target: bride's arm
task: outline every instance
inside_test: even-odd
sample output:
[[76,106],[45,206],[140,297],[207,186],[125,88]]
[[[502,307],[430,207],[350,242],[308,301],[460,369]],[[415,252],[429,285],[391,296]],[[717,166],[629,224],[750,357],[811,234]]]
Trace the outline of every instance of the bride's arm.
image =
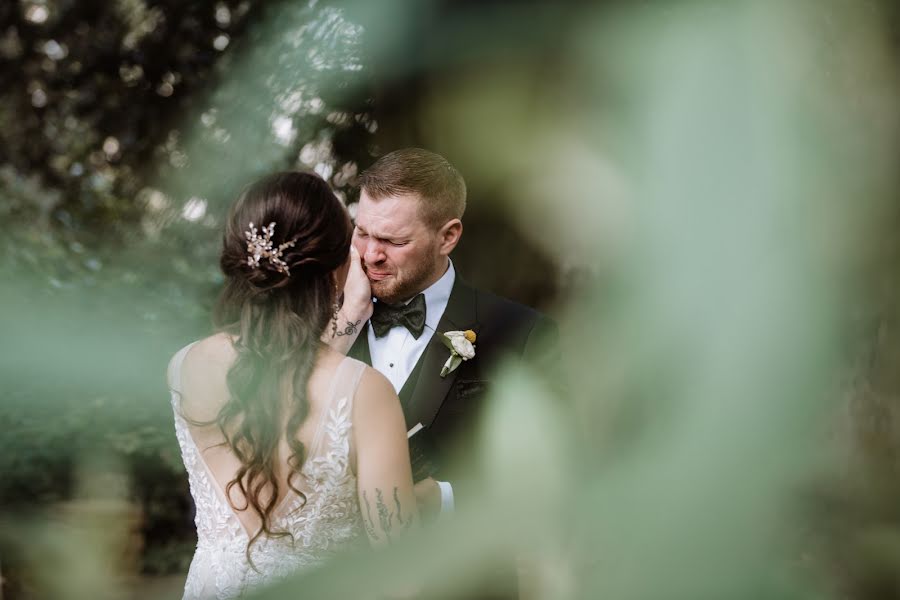
[[326,330],[322,337],[322,341],[341,354],[347,354],[373,311],[370,283],[363,269],[359,255],[355,248],[351,246],[350,253],[350,266],[343,292],[343,302],[336,316]]
[[358,389],[354,403],[354,437],[357,461],[358,498],[363,521],[371,544],[375,546],[389,544],[410,529],[417,526],[419,518],[414,493],[405,423],[400,404],[394,389],[385,377],[371,368],[367,368]]
[[339,353],[346,355],[352,346],[371,315],[371,302],[368,307],[352,307],[344,304],[338,312],[335,321],[329,325],[322,337],[322,341]]

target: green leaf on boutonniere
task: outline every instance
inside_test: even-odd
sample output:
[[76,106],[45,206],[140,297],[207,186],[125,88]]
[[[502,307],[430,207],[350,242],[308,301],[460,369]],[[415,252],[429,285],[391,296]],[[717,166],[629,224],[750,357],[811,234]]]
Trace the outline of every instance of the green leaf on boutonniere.
[[456,354],[453,354],[441,370],[440,377],[444,377],[448,374],[456,369],[462,362],[462,357]]
[[452,353],[456,353],[449,338],[444,333],[440,333],[439,336],[440,336],[440,340]]

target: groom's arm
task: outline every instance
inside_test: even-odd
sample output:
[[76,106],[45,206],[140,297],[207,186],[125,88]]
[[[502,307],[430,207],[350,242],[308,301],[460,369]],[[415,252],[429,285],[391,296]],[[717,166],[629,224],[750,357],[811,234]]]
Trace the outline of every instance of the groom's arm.
[[[518,360],[530,372],[543,379],[554,396],[561,398],[565,392],[559,327],[554,320],[542,314],[531,312],[533,318],[521,320],[517,326],[509,322],[509,328],[519,330],[495,346],[496,355]],[[452,471],[436,475],[439,479],[445,474],[447,481],[439,482],[432,480],[434,484],[430,497],[433,507],[437,505],[441,514],[454,511],[457,502],[467,503],[469,498],[476,498],[483,492],[484,474],[474,466],[482,462],[476,456],[478,445],[472,420],[458,422],[450,427],[455,430],[451,435],[456,438]],[[415,494],[421,507],[422,501],[418,488]],[[489,394],[491,388],[487,387],[481,394]],[[479,410],[474,416],[478,419],[481,415]]]
[[448,482],[437,480],[433,477],[438,470],[436,459],[437,448],[428,430],[419,423],[407,432],[410,448],[410,457],[412,465],[415,485],[414,490],[420,513],[428,520],[433,520],[441,515],[450,514],[454,508],[454,499],[452,486]]
[[432,476],[414,483],[414,491],[420,515],[427,520],[433,520],[441,516],[445,516],[453,512],[455,505],[452,485],[448,482],[435,480]]
[[[504,357],[518,359],[534,373],[546,379],[550,389],[558,394],[562,393],[564,379],[561,372],[561,352],[559,328],[556,322],[544,315],[528,309],[524,316],[521,312],[525,307],[510,311],[510,302],[488,307],[486,320],[494,319],[501,324],[500,331],[509,332],[509,336],[492,343],[493,358]],[[445,466],[451,468],[436,475],[417,482],[414,490],[421,513],[428,518],[454,511],[457,500],[465,503],[468,497],[477,497],[483,489],[482,478],[474,466],[482,462],[472,453],[478,445],[473,419],[481,415],[477,412],[462,419],[460,414],[451,422],[444,421],[446,428],[440,434],[453,440],[446,450],[455,459]],[[504,314],[508,316],[510,312],[516,315],[504,322],[499,315]],[[480,394],[489,394],[489,388],[481,390]],[[491,335],[498,334],[496,328]]]

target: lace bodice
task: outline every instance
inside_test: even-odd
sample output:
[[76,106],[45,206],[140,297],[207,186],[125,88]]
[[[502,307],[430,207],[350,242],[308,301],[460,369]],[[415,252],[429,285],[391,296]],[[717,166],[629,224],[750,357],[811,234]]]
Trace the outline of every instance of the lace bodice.
[[273,529],[290,532],[293,537],[259,538],[251,548],[252,567],[247,560],[246,551],[249,535],[227,500],[221,483],[214,477],[192,437],[190,429],[180,410],[180,373],[181,363],[191,346],[187,346],[173,357],[169,372],[171,400],[175,416],[175,428],[196,509],[197,547],[188,573],[184,599],[234,598],[253,588],[301,569],[317,565],[339,551],[364,539],[358,503],[356,479],[350,467],[350,444],[352,401],[365,364],[347,357],[337,369],[332,382],[330,395],[298,480],[307,500],[290,490],[273,513]]

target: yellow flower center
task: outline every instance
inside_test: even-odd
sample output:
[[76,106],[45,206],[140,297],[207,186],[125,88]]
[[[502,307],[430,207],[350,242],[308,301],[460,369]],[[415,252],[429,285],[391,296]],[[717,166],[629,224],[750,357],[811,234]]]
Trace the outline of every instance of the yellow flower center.
[[472,330],[465,330],[464,335],[465,339],[471,343],[475,342],[477,337],[475,332]]

